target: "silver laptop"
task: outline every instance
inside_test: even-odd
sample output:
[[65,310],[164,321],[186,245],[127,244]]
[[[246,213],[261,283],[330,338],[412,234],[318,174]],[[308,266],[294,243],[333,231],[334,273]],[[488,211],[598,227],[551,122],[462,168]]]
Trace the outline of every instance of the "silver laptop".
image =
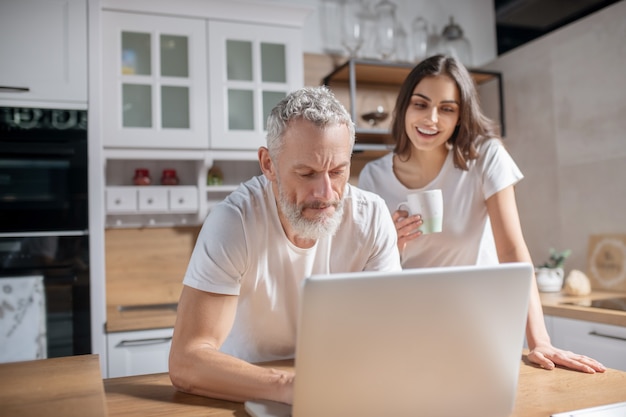
[[622,417],[626,416],[626,402],[621,402],[592,407],[565,412],[553,414],[549,417]]
[[246,411],[253,417],[350,417],[410,416],[449,417],[506,417],[513,409],[518,380],[533,267],[523,262],[486,267],[454,267],[411,269],[393,273],[365,272],[313,276],[305,279],[302,288],[295,363],[294,406],[266,401],[245,402]]

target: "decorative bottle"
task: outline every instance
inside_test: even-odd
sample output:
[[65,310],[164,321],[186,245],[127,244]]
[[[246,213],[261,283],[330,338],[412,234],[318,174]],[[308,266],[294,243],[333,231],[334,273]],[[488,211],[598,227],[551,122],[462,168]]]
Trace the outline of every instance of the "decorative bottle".
[[455,57],[461,61],[464,65],[468,67],[472,65],[472,54],[469,40],[464,37],[462,28],[454,21],[452,15],[450,18],[449,24],[443,29],[441,39],[441,48],[442,52]]
[[388,0],[382,0],[374,6],[374,10],[376,17],[376,43],[375,43],[377,55],[383,60],[389,60],[395,51],[396,43],[395,45],[396,19],[395,14],[396,6],[394,3]]
[[428,22],[423,17],[419,16],[413,20],[411,27],[412,51],[412,58],[415,63],[418,63],[426,58],[428,53],[428,39],[429,35],[428,30]]

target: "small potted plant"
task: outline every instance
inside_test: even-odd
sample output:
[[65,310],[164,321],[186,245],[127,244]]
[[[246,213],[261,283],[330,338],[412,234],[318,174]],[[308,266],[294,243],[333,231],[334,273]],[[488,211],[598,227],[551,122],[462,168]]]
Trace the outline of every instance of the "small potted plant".
[[557,292],[562,289],[564,278],[564,271],[563,267],[566,259],[570,256],[572,250],[568,249],[560,252],[551,247],[549,259],[542,264],[536,266],[535,271],[539,291],[544,292]]

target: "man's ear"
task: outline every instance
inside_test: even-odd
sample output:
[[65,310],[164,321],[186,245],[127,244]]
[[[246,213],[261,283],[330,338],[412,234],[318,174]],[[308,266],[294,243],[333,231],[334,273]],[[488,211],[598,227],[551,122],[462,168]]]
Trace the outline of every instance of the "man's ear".
[[260,147],[258,151],[258,157],[260,165],[261,170],[266,177],[271,181],[275,181],[276,175],[275,168],[272,159],[270,158],[269,151],[266,147]]

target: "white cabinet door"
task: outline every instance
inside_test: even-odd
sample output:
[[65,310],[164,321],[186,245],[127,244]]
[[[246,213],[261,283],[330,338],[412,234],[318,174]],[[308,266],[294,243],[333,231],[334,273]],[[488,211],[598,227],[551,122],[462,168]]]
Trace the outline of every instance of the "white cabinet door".
[[102,11],[103,46],[103,143],[105,147],[168,149],[208,149],[208,111],[206,61],[206,21],[202,19],[191,19],[130,13]]
[[22,103],[31,101],[50,102],[49,107],[69,107],[71,103],[79,103],[86,107],[87,99],[87,8],[86,0],[15,0],[3,1],[0,5],[0,99],[4,105],[27,105]]
[[208,36],[209,52],[208,59],[210,86],[211,140],[210,148],[215,149],[256,149],[265,144],[266,119],[274,105],[290,92],[303,86],[303,55],[302,54],[301,29],[229,22],[209,21]]
[[573,352],[589,356],[599,361],[608,367],[621,370],[626,371],[626,327],[617,326],[559,317],[555,316],[551,316],[551,322],[552,326],[551,337],[553,345],[559,348],[573,351]]
[[169,210],[172,212],[195,212],[199,209],[198,200],[198,187],[192,186],[174,186],[169,189]]
[[137,188],[138,198],[138,207],[141,212],[166,212],[168,209],[168,193],[166,188],[162,187],[141,187]]
[[109,213],[129,213],[136,212],[138,208],[137,199],[137,192],[135,188],[127,187],[116,187],[112,186],[106,188],[106,211]]
[[111,333],[107,334],[108,356],[108,378],[145,374],[168,372],[168,360],[173,330],[173,328],[151,330]]

